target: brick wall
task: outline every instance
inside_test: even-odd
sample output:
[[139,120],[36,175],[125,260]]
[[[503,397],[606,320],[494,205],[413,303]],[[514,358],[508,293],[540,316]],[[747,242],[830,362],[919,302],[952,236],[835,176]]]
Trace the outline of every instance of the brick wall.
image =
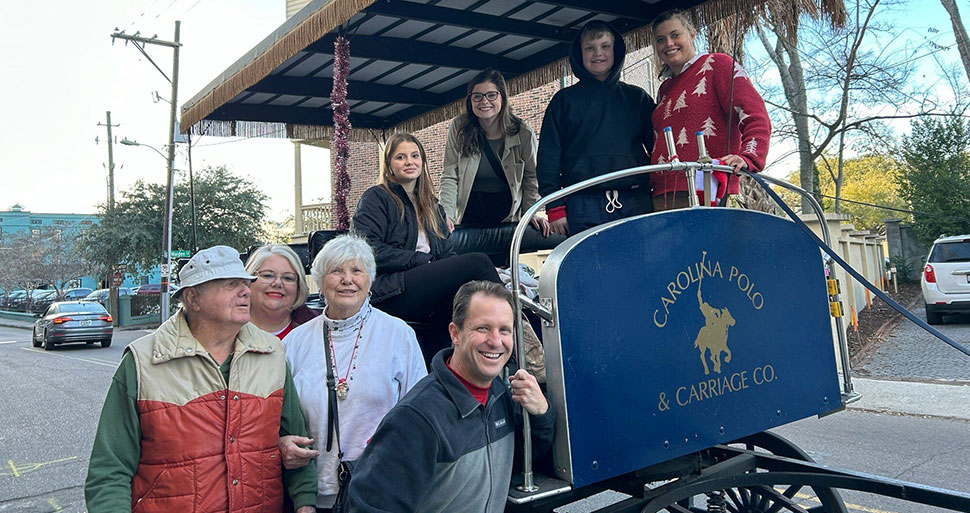
[[[352,214],[362,193],[376,183],[380,161],[377,142],[373,143],[351,143],[348,167],[352,185],[348,198],[348,208]],[[541,132],[541,123],[545,109],[552,97],[561,88],[560,81],[555,81],[512,97],[509,102],[514,112],[531,126],[538,136]],[[442,167],[443,155],[450,121],[446,121],[419,131],[414,134],[423,144],[427,153],[429,167],[436,190],[438,189]],[[625,67],[622,73],[622,81],[642,87],[655,96],[657,84],[649,57],[652,53],[652,49],[642,49],[628,55],[625,61]],[[565,78],[566,87],[576,81],[573,76]]]

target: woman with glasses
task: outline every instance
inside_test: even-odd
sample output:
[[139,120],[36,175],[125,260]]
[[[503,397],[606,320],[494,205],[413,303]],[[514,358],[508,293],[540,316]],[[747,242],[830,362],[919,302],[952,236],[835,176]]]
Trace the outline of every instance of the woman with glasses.
[[301,261],[297,254],[287,245],[266,245],[253,252],[245,266],[247,272],[258,277],[251,285],[250,308],[250,320],[258,327],[282,339],[294,328],[314,318],[319,314],[304,305],[309,291],[304,275]]
[[[445,210],[456,253],[486,252],[497,266],[507,265],[509,246],[514,225],[539,198],[536,176],[536,160],[537,138],[531,127],[512,112],[508,102],[507,85],[501,73],[490,68],[477,74],[468,84],[465,104],[466,112],[454,119],[449,128],[445,150],[440,190],[441,205]],[[543,218],[535,216],[523,242],[524,252],[552,248],[563,239],[559,236],[550,237],[549,223]]]

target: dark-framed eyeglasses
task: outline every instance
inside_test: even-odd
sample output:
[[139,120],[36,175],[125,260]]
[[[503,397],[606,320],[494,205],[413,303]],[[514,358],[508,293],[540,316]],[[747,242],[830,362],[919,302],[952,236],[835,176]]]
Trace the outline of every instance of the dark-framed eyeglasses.
[[289,285],[296,284],[298,277],[292,273],[285,273],[279,274],[272,271],[258,271],[257,274],[258,279],[267,283],[272,283],[279,277],[284,284]]
[[491,102],[496,100],[500,94],[498,91],[488,91],[490,92],[482,93],[474,92],[469,95],[472,102],[476,103],[480,103],[484,98]]

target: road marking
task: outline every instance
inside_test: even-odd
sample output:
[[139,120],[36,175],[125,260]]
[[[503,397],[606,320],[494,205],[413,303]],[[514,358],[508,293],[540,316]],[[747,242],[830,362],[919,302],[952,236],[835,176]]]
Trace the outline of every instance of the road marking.
[[9,340],[11,341],[0,341],[0,345],[17,343],[19,341],[13,340]]
[[23,350],[51,356],[56,356],[76,360],[114,368],[118,366],[118,362],[113,362],[101,360],[75,357],[54,353],[40,349],[23,347]]
[[0,476],[4,476],[11,475],[15,477],[20,477],[24,474],[35,471],[44,466],[45,466],[77,459],[76,455],[71,457],[64,458],[40,463],[29,463],[18,465],[15,464],[13,460],[8,460],[8,464],[12,472],[0,472]]
[[50,505],[54,508],[55,512],[58,511],[62,511],[63,509],[56,500],[55,498],[49,498],[47,502]]
[[[859,511],[866,513],[896,513],[896,512],[872,508],[846,502],[845,505],[848,509]],[[807,499],[812,502],[821,504],[821,501],[816,496],[798,493],[794,497],[801,499]]]

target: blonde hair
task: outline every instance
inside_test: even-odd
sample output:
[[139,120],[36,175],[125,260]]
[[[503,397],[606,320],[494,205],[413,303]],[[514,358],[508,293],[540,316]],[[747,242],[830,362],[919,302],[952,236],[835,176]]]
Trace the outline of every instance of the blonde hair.
[[656,54],[656,31],[658,26],[664,22],[673,20],[680,21],[691,36],[692,42],[696,36],[697,31],[693,23],[687,13],[678,9],[671,9],[661,13],[651,22],[651,35],[653,39],[653,43],[655,50],[655,60],[660,72],[658,76],[662,76],[671,70],[668,65],[660,61],[658,52]]
[[422,162],[422,170],[415,186],[416,191],[415,196],[415,209],[419,217],[419,221],[425,232],[433,233],[439,237],[445,237],[439,217],[438,206],[438,199],[435,194],[431,180],[426,152],[420,141],[413,135],[409,133],[395,133],[387,140],[384,151],[384,163],[377,183],[385,188],[397,206],[401,219],[404,220],[404,205],[400,198],[390,190],[389,183],[397,183],[392,172],[391,165],[393,155],[400,143],[409,142],[414,144],[418,147]]
[[304,267],[299,256],[288,245],[278,244],[271,244],[262,246],[252,253],[247,260],[245,267],[246,272],[255,276],[257,270],[266,258],[272,255],[280,256],[287,260],[298,278],[297,283],[297,295],[294,302],[288,309],[292,311],[304,304],[309,294],[309,288],[306,282]]

